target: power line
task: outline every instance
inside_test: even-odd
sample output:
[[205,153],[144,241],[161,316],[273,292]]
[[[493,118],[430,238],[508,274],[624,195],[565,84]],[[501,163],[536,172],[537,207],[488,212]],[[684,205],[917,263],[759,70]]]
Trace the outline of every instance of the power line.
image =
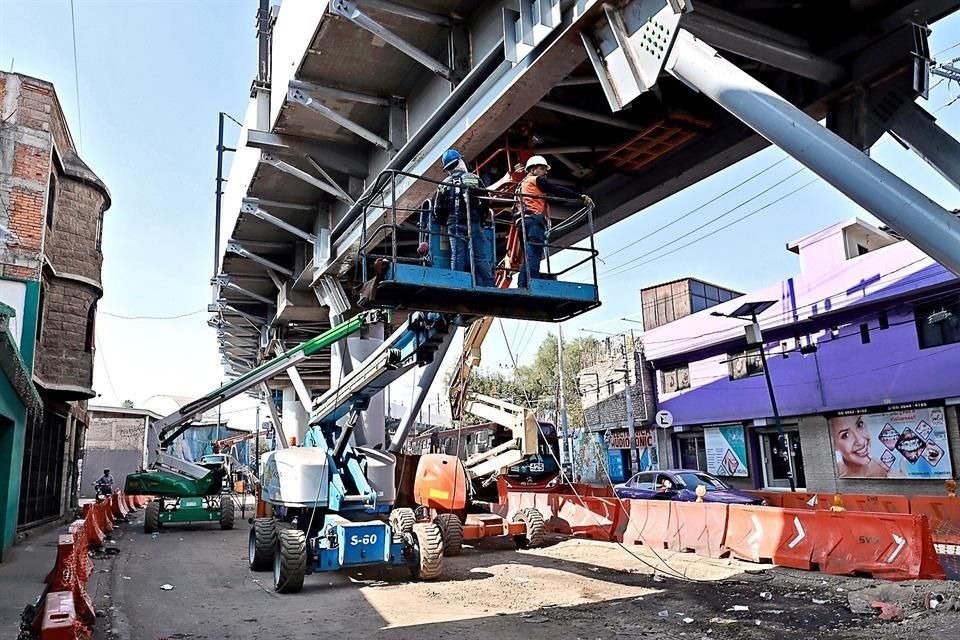
[[70,0],[70,6],[73,48],[73,54],[75,74],[75,83],[77,107],[77,114],[78,136],[80,150],[82,155],[83,149],[82,124],[81,109],[80,87],[79,83],[78,60],[77,48],[76,27],[74,0]]
[[[608,258],[618,254],[624,250],[641,242],[677,223],[727,195],[787,160],[790,156],[785,156],[779,160],[737,184],[686,213],[678,217],[645,235],[631,242],[606,256]],[[737,205],[741,206],[765,193],[765,191]]]
[[118,402],[120,401],[120,397],[113,383],[107,366],[105,353],[102,348],[102,343],[100,343],[97,333],[94,330],[94,339],[100,358],[108,383],[114,395]]
[[[817,177],[784,195],[717,229],[667,252],[653,257],[648,258],[649,254],[635,258],[612,268],[603,274],[601,280],[623,274],[677,252],[729,228],[734,225],[780,202],[819,180]],[[694,229],[690,233],[700,230],[731,213],[742,205],[738,205]],[[766,189],[763,193],[767,192],[805,170],[805,168],[801,168],[786,178]],[[680,236],[660,247],[657,251],[683,239],[688,235]]]
[[101,314],[119,319],[132,320],[173,320],[192,316],[207,312],[206,308],[178,315],[164,316],[131,316],[112,313],[104,311],[99,311]]

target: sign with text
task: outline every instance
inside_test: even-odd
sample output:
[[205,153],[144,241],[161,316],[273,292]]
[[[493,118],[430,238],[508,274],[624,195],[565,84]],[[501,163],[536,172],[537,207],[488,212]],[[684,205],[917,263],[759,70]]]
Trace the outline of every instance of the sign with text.
[[[648,427],[636,427],[635,432],[635,447],[639,452],[639,469],[643,471],[658,468],[657,435],[655,429]],[[630,449],[628,429],[609,430],[609,435],[605,438],[608,449],[613,450]]]
[[948,444],[944,408],[918,403],[891,407],[886,411],[856,410],[841,412],[829,418],[830,434],[838,476],[842,478],[933,479],[952,478],[952,467]]
[[714,427],[705,427],[703,431],[708,473],[718,476],[748,477],[745,433],[743,425],[736,424]]

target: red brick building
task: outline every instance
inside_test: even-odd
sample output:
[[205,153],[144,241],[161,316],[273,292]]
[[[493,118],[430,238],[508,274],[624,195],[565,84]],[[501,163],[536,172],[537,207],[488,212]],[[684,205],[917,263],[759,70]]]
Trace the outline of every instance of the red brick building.
[[[14,448],[22,441],[22,463],[11,465],[20,469],[17,521],[19,527],[60,517],[76,502],[82,448],[87,420],[86,401],[96,395],[92,388],[94,359],[96,306],[103,293],[101,282],[103,214],[111,206],[108,188],[79,156],[52,83],[20,74],[0,72],[0,300],[16,311],[12,335],[44,405],[42,419],[27,420],[22,437],[6,438],[0,432],[0,449],[8,439]],[[11,462],[19,463],[15,450]]]

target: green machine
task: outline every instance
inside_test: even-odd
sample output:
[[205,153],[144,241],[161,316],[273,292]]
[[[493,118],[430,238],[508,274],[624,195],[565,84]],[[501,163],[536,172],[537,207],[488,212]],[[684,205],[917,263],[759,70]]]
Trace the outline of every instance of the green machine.
[[144,532],[151,533],[158,531],[161,525],[166,523],[219,522],[221,529],[232,529],[235,517],[235,504],[231,496],[223,491],[225,470],[222,465],[198,465],[165,454],[151,470],[142,470],[127,476],[124,491],[129,495],[151,495],[155,498],[147,505],[144,522]]
[[[218,522],[222,529],[231,529],[234,523],[235,504],[229,492],[229,482],[225,483],[226,469],[222,464],[196,464],[166,453],[166,449],[203,413],[265,382],[280,373],[293,369],[298,362],[370,325],[389,320],[389,311],[371,310],[360,314],[265,363],[154,423],[152,427],[158,432],[159,448],[150,452],[150,466],[126,476],[124,491],[129,495],[146,495],[155,498],[147,506],[144,523],[145,532],[154,533],[165,523]],[[278,447],[286,447],[286,439],[277,423]]]

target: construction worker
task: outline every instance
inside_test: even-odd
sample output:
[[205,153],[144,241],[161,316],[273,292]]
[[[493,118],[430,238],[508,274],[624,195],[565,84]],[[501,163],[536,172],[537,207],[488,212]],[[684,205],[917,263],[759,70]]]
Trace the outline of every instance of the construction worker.
[[492,263],[493,224],[488,202],[483,198],[485,186],[478,176],[469,172],[461,155],[456,149],[449,149],[441,156],[441,163],[448,177],[439,185],[433,207],[434,214],[439,222],[447,225],[451,248],[451,270],[470,272],[470,252],[472,246],[475,281],[476,286],[494,286]]
[[525,234],[525,242],[524,246],[525,264],[520,269],[518,286],[525,289],[528,285],[528,271],[531,279],[540,278],[540,267],[550,225],[550,208],[546,198],[550,196],[582,201],[585,206],[593,206],[593,200],[587,195],[578,193],[548,180],[546,176],[551,168],[543,156],[530,156],[525,165],[526,174],[518,188],[519,196],[519,213],[522,218]]

